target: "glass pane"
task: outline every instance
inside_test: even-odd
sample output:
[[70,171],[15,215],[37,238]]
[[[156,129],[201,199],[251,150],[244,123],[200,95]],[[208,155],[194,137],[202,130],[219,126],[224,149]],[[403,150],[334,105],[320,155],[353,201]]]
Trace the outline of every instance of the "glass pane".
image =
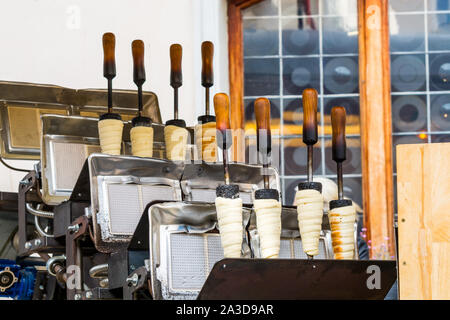
[[450,131],[450,95],[435,95],[431,96],[431,106],[430,110],[431,126],[432,131]]
[[287,58],[283,60],[283,94],[288,95],[301,95],[303,90],[307,88],[313,88],[320,91],[320,77],[319,58]]
[[408,14],[409,15],[389,15],[390,41],[390,49],[392,52],[403,51],[424,51],[424,14],[416,14],[412,15]]
[[450,14],[428,14],[428,36],[429,50],[450,50]]
[[318,18],[310,18],[304,19],[283,19],[282,43],[283,50],[282,51],[283,55],[298,55],[315,54],[319,53],[319,33],[317,29],[318,23]]
[[428,1],[427,6],[428,7],[428,11],[441,11],[450,10],[450,1],[448,0],[426,0]]
[[244,96],[251,96],[278,95],[280,91],[279,76],[279,59],[244,59]]
[[353,93],[358,92],[358,61],[357,57],[338,57],[334,58],[323,58],[324,70],[324,84],[325,94],[332,94]]
[[437,135],[432,135],[431,138],[431,142],[436,143],[441,143],[450,142],[450,134],[441,134]]
[[392,0],[394,1],[389,1],[389,10],[393,12],[406,12],[423,11],[424,9],[424,0]]
[[355,18],[341,17],[324,17],[322,21],[323,25],[323,52],[326,54],[351,53],[358,53],[358,47],[357,20],[355,15]]
[[[347,152],[346,159],[343,163],[343,174],[361,174],[361,154],[360,149],[361,147],[360,138],[346,137]],[[336,162],[332,158],[332,140],[327,138],[325,140],[325,156],[326,174],[336,174],[337,170],[337,166]]]
[[403,96],[392,96],[392,116],[393,132],[417,132],[427,130],[427,117],[426,96],[405,95]]
[[[303,143],[302,138],[288,138],[284,140],[284,165],[285,163],[284,172],[285,175],[307,175],[307,146]],[[321,157],[321,143],[319,139],[319,142],[314,145],[313,152],[313,170],[315,174],[322,174]]]
[[350,21],[347,22],[356,25],[357,21],[357,8],[356,1],[352,0],[335,0],[331,1],[325,0],[321,0],[322,10],[322,15],[327,15],[342,16],[346,19]]
[[277,16],[278,14],[278,0],[265,0],[251,6],[241,11],[244,18],[250,17],[267,16]]
[[244,56],[278,55],[279,50],[278,49],[278,23],[277,19],[247,19],[243,21],[243,34],[244,42],[249,45],[244,46]]
[[284,190],[283,205],[290,206],[292,206],[294,203],[296,188],[300,182],[306,180],[306,175],[305,178],[299,179],[285,179],[284,182]]
[[319,12],[319,1],[301,0],[281,0],[281,14],[284,16],[294,16],[313,15],[317,15]]
[[450,90],[450,52],[445,54],[429,54],[429,64],[430,86],[430,90],[435,91]]
[[425,55],[391,55],[391,79],[392,91],[424,91],[426,83],[425,68]]

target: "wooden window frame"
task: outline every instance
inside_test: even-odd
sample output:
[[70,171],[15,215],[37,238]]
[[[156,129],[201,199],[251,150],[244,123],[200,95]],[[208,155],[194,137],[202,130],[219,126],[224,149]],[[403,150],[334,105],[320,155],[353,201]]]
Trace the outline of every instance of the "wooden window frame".
[[[359,75],[360,95],[361,150],[363,203],[364,211],[364,224],[367,230],[365,239],[370,241],[370,252],[372,258],[379,258],[385,249],[389,256],[395,256],[394,221],[393,169],[392,150],[392,132],[390,78],[389,36],[388,19],[388,0],[357,0],[358,6]],[[244,70],[242,10],[263,0],[228,0],[228,32],[229,72],[231,111],[230,117],[233,134],[233,147],[232,154],[233,160],[243,162],[245,158],[244,137]]]

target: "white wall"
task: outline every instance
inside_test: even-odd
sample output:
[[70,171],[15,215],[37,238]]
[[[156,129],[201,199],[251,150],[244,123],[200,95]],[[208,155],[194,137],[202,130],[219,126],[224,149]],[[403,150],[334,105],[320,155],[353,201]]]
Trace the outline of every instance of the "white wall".
[[[74,88],[106,88],[106,81],[103,77],[103,55],[101,37],[104,32],[113,32],[116,36],[116,62],[117,74],[112,87],[133,90],[131,44],[133,39],[142,39],[145,44],[145,63],[147,78],[144,89],[157,93],[163,122],[173,117],[173,102],[172,89],[169,85],[170,66],[169,53],[170,43],[180,43],[183,47],[183,85],[180,90],[180,117],[185,119],[188,125],[193,125],[196,121],[197,116],[203,113],[204,101],[200,79],[201,65],[201,55],[200,46],[202,41],[209,40],[215,44],[215,83],[212,92],[228,92],[228,65],[226,0],[34,0],[1,0],[0,5],[2,16],[0,20],[0,80],[19,81],[52,84]],[[16,191],[18,179],[23,173],[13,174],[0,164],[0,191]],[[21,168],[33,167],[31,163],[8,161]]]

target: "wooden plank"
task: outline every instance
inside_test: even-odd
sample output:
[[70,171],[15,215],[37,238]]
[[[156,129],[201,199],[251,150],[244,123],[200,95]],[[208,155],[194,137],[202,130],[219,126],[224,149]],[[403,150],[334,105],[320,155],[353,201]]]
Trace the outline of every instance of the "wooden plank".
[[399,234],[399,275],[400,299],[450,299],[450,217],[449,213],[450,203],[450,168],[449,164],[450,154],[450,143],[397,145],[397,181]]
[[391,107],[390,86],[389,40],[388,19],[388,0],[362,0],[358,2],[359,26],[359,68],[361,141],[364,223],[367,230],[367,237],[371,242],[371,258],[386,259],[394,257],[393,220],[393,196]]
[[228,0],[228,37],[229,59],[229,72],[230,94],[230,123],[233,135],[232,160],[239,162],[245,162],[245,146],[244,117],[244,105],[243,101],[244,91],[244,67],[242,17],[241,9],[242,10],[263,0]]

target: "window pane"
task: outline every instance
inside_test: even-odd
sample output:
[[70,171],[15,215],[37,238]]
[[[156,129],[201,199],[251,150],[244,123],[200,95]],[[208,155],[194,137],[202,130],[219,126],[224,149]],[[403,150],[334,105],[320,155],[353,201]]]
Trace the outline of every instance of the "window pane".
[[426,131],[427,127],[427,119],[426,96],[422,95],[404,95],[400,96],[392,96],[392,114],[393,132],[413,132]]
[[431,122],[431,129],[434,131],[450,131],[450,97],[449,93],[444,95],[433,95],[431,98],[431,108],[430,112]]
[[279,59],[244,59],[244,95],[249,96],[278,95],[280,87],[279,80]]
[[313,88],[320,91],[320,75],[319,58],[287,58],[283,60],[283,94],[288,95],[301,95],[303,90],[307,88]]
[[244,47],[244,56],[278,55],[278,44],[279,43],[278,36],[278,19],[245,19],[243,22],[243,33],[244,43],[249,44]]
[[282,23],[283,27],[282,41],[283,48],[282,55],[296,55],[319,54],[319,33],[317,29],[318,23],[318,18],[310,18],[304,19],[283,19]]
[[426,87],[425,55],[391,55],[391,80],[392,92],[401,91],[405,92],[412,91],[424,91]]
[[319,1],[301,0],[281,0],[281,14],[285,16],[294,16],[313,15],[317,15],[319,12]]
[[338,57],[334,58],[323,58],[324,70],[324,83],[325,93],[335,94],[350,93],[358,93],[358,61],[357,57]]
[[343,16],[344,17],[325,17],[322,19],[323,27],[323,52],[326,54],[349,53],[358,53],[357,19],[355,15],[351,18]]
[[410,14],[406,15],[389,15],[390,41],[390,49],[392,52],[403,51],[423,51],[425,47],[424,46],[424,14],[415,14],[413,15]]

